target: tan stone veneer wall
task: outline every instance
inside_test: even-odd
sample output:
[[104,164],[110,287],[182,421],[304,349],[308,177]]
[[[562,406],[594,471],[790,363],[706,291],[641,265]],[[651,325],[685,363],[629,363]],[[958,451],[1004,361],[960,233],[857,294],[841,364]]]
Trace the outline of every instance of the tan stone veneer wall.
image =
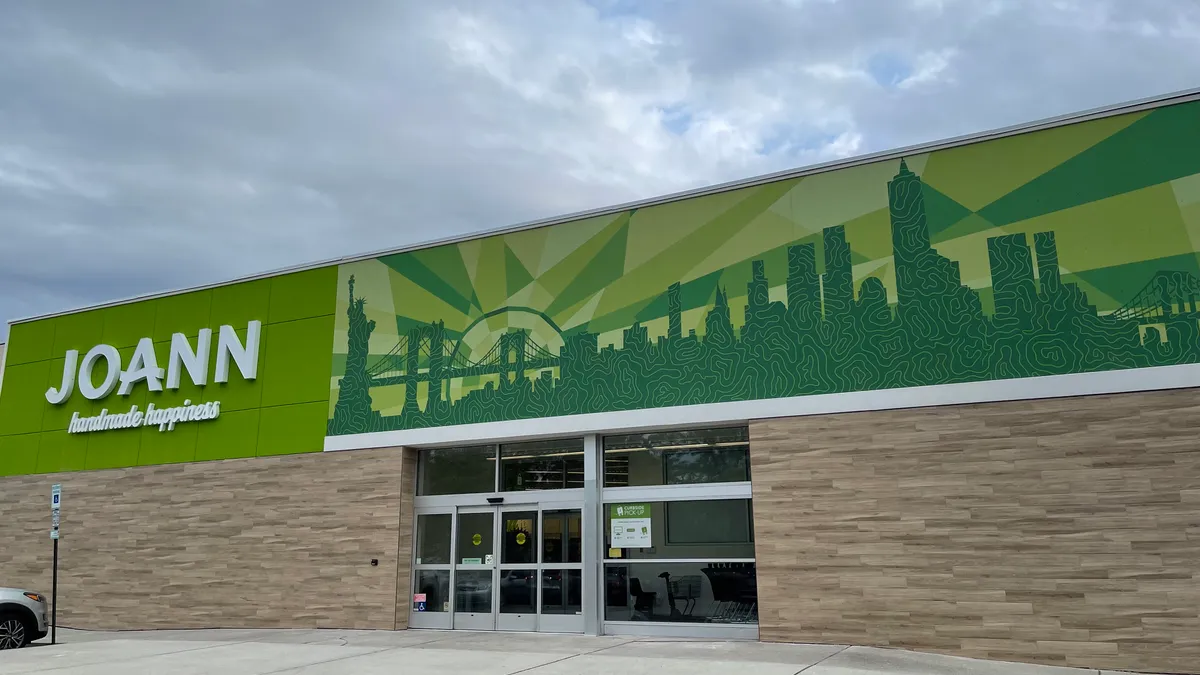
[[410,555],[414,451],[383,449],[166,465],[112,470],[0,478],[0,585],[30,586],[49,593],[51,555],[49,493],[52,483],[62,483],[63,496],[58,623],[63,626],[96,629],[243,627],[315,627],[389,629],[407,627],[408,603],[397,606],[398,584],[408,585]]
[[761,638],[770,641],[794,641],[891,646],[968,656],[1107,669],[1200,673],[1200,389],[778,419],[750,424]]

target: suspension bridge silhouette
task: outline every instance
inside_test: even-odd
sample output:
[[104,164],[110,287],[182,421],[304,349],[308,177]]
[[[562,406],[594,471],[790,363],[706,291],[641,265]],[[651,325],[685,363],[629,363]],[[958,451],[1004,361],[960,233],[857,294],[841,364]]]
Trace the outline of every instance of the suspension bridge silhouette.
[[469,357],[464,350],[463,340],[475,327],[493,317],[510,313],[531,314],[542,320],[561,337],[564,332],[548,315],[536,309],[520,306],[508,306],[480,315],[456,339],[447,337],[443,321],[414,328],[400,338],[391,349],[367,370],[372,388],[425,381],[435,382],[460,378],[498,374],[512,379],[532,372],[559,367],[562,356],[532,341],[530,330],[516,329],[502,333],[489,350],[477,358]]
[[1176,271],[1159,271],[1151,279],[1133,298],[1120,308],[1112,313],[1115,318],[1125,320],[1136,320],[1143,323],[1149,320],[1170,318],[1181,315],[1195,315],[1200,318],[1200,310],[1197,306],[1197,298],[1200,298],[1200,280],[1188,272]]
[[[1166,262],[1138,291],[1101,289],[1127,301],[1113,312],[1099,312],[1079,283],[1062,278],[1055,232],[1011,233],[987,238],[992,312],[986,312],[983,293],[963,283],[958,262],[942,256],[931,242],[921,179],[902,162],[895,178],[887,183],[897,298],[892,304],[880,277],[854,278],[852,254],[843,224],[822,229],[820,250],[812,241],[787,245],[786,301],[773,300],[763,259],[751,260],[742,325],[733,326],[728,291],[716,281],[675,282],[656,300],[667,322],[667,332],[653,340],[639,320],[624,328],[620,347],[599,345],[601,336],[581,325],[565,333],[545,312],[526,306],[503,306],[475,317],[461,332],[446,329],[445,321],[415,322],[381,357],[369,347],[376,323],[368,318],[350,277],[346,360],[328,433],[338,434],[742,400],[1090,372],[1200,362],[1200,272],[1191,258],[1177,266]],[[503,314],[519,314],[536,322],[538,330],[484,324]],[[681,315],[702,308],[704,321],[684,334]],[[400,386],[404,387],[402,403],[389,391],[375,406],[371,391]],[[490,346],[467,338],[481,326],[497,336]],[[458,392],[448,383],[472,377]]]

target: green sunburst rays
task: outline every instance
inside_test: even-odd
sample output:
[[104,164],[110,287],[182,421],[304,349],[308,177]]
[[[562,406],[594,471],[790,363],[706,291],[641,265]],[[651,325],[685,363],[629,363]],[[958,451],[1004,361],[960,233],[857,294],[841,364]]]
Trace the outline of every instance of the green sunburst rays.
[[787,217],[787,208],[773,209],[798,182],[793,180],[772,183],[736,192],[718,194],[644,209],[631,216],[625,251],[626,273],[613,281],[594,302],[586,329],[601,334],[603,343],[620,344],[622,330],[635,322],[646,324],[653,334],[665,334],[667,309],[665,297],[668,287],[677,282],[681,283],[684,331],[702,326],[704,306],[710,305],[716,289],[729,268],[755,252],[762,253],[795,238],[796,224]]
[[[335,335],[334,348],[335,354],[345,355],[347,347],[349,288],[350,277],[354,278],[354,297],[365,299],[364,311],[368,319],[375,321],[376,327],[371,336],[369,354],[384,354],[394,346],[399,334],[396,323],[395,302],[393,297],[392,272],[377,260],[368,260],[340,266],[338,276],[337,312],[335,318]],[[341,372],[335,368],[335,373]]]
[[1190,195],[1200,191],[1200,182],[1193,177],[1200,173],[1200,105],[1188,104],[1094,121],[1011,138],[995,143],[963,147],[936,153],[922,176],[929,188],[973,210],[945,229],[932,228],[939,251],[960,263],[965,282],[976,287],[990,283],[986,239],[1002,234],[1025,233],[1031,242],[1034,232],[1054,230],[1064,280],[1077,282],[1101,311],[1111,311],[1133,296],[1153,273],[1146,265],[1196,273],[1195,255],[1178,252],[1200,250],[1200,212]]
[[[764,259],[773,300],[785,297],[787,246],[812,242],[819,271],[823,271],[822,230],[842,224],[851,247],[856,287],[868,276],[879,276],[895,299],[887,184],[897,172],[897,159],[624,212],[383,258],[386,274],[351,265],[377,327],[372,353],[416,323],[444,320],[449,335],[456,337],[474,325],[463,341],[470,354],[491,348],[497,334],[513,328],[528,329],[540,345],[555,344],[559,331],[588,330],[612,338],[636,321],[649,325],[652,334],[666,334],[667,287],[681,282],[684,332],[703,329],[703,317],[719,286],[729,291],[735,324],[739,322],[752,260]],[[1111,118],[906,158],[909,168],[922,175],[928,225],[936,250],[959,264],[964,284],[985,290],[991,282],[986,239],[1002,234],[1055,231],[1064,279],[1078,281],[1100,307],[1123,303],[1140,269],[1126,266],[1151,260],[1185,268],[1200,239],[1200,105],[1191,104]],[[1141,146],[1171,149],[1152,158],[1139,155]],[[1143,227],[1153,228],[1154,236],[1140,236]]]

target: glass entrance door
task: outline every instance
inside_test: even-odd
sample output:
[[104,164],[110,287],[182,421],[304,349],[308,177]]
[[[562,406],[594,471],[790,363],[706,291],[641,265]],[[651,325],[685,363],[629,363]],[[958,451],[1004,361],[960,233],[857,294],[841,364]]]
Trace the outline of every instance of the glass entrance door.
[[416,520],[413,613],[409,623],[414,627],[517,631],[584,632],[582,597],[583,581],[582,549],[583,545],[581,509],[557,506],[516,505],[496,507],[451,507],[450,512],[418,513]]
[[542,511],[542,534],[539,572],[541,593],[538,629],[543,632],[584,632],[584,620],[582,599],[583,581],[582,555],[583,551],[582,520],[580,509],[550,509]]
[[498,587],[499,591],[497,629],[509,631],[537,631],[538,572],[537,568],[538,556],[537,547],[539,527],[539,510],[505,509],[500,510],[501,552]]
[[489,507],[479,510],[462,508],[458,510],[456,521],[454,587],[454,610],[453,627],[474,630],[495,630],[494,608],[495,564],[495,508]]

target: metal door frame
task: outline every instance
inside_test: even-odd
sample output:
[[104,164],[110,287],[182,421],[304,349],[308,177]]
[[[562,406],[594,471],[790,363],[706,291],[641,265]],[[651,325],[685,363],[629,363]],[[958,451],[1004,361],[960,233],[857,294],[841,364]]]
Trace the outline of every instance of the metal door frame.
[[[456,507],[419,507],[414,509],[413,529],[412,573],[410,579],[410,592],[414,594],[418,592],[419,573],[424,570],[447,572],[448,579],[445,611],[434,611],[430,608],[423,612],[417,611],[411,594],[408,599],[410,609],[408,625],[413,628],[440,629],[448,630],[452,628],[455,581],[457,518]],[[447,515],[451,518],[449,562],[445,564],[429,564],[419,563],[416,557],[418,540],[417,535],[420,517],[431,515]]]
[[[412,572],[409,591],[416,593],[416,586],[421,570],[449,572],[448,612],[411,611],[409,625],[414,628],[566,633],[584,633],[587,613],[596,609],[588,607],[588,596],[585,591],[581,597],[581,612],[575,615],[543,614],[541,601],[544,570],[580,570],[584,592],[591,583],[585,563],[549,563],[544,560],[545,512],[576,511],[580,517],[581,553],[586,554],[590,535],[583,502],[578,495],[547,491],[504,495],[515,499],[513,503],[480,505],[477,501],[478,495],[472,495],[474,504],[418,506],[414,508]],[[493,563],[466,566],[460,565],[459,538],[459,515],[473,513],[492,513]],[[534,543],[536,554],[535,563],[501,564],[503,552],[503,527],[504,513],[527,512],[536,513],[537,531]],[[538,581],[535,587],[534,614],[508,615],[499,613],[499,587],[501,570],[533,569]],[[450,515],[450,564],[418,564],[416,560],[417,548],[416,532],[422,516]],[[461,613],[457,606],[457,584],[459,570],[491,570],[492,589],[490,618],[485,619],[481,613]]]
[[[587,604],[588,597],[585,591],[589,586],[588,574],[582,559],[587,549],[589,533],[584,515],[584,505],[563,503],[557,504],[539,504],[539,519],[538,576],[539,582],[538,631],[552,633],[585,633],[585,617],[590,609]],[[581,562],[548,562],[544,560],[544,514],[548,511],[573,511],[579,513],[581,542]],[[542,585],[545,579],[544,572],[549,569],[567,571],[579,570],[581,574],[580,604],[582,610],[575,615],[559,614],[543,614],[540,599]],[[568,592],[566,585],[567,575],[563,575],[564,586],[562,590],[564,594]],[[569,524],[565,535],[569,539]]]
[[[539,626],[540,606],[540,571],[542,524],[540,504],[515,504],[497,505],[496,532],[498,555],[494,579],[495,597],[494,609],[496,630],[516,632],[536,632]],[[503,563],[503,533],[505,514],[532,512],[536,531],[531,542],[535,554],[533,563]],[[500,582],[501,572],[514,570],[532,570],[537,581],[534,585],[532,603],[534,611],[528,614],[500,614]]]
[[[498,595],[497,591],[499,544],[499,515],[500,507],[488,505],[489,506],[459,506],[455,508],[452,536],[453,548],[451,590],[452,628],[482,631],[496,630],[496,619],[498,612]],[[465,565],[460,562],[462,558],[457,552],[459,520],[461,516],[472,514],[490,514],[492,518],[492,562],[475,565]],[[490,609],[487,613],[461,612],[457,605],[458,594],[457,587],[458,575],[459,571],[490,571]]]

